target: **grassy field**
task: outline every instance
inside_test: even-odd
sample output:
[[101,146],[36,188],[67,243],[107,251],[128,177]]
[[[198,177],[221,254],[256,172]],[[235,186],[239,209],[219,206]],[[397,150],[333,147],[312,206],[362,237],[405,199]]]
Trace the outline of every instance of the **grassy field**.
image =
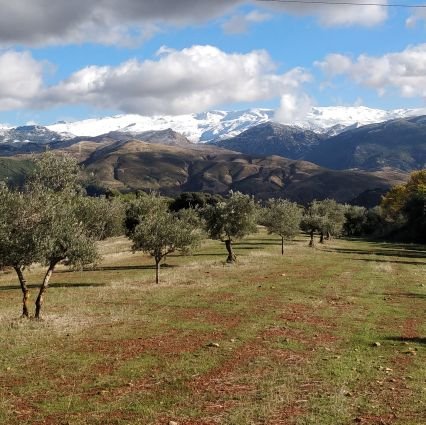
[[[46,298],[44,321],[19,320],[21,294],[14,273],[0,274],[0,424],[21,424],[167,424],[173,420],[180,425],[247,424],[339,425],[344,424],[425,424],[426,415],[426,332],[425,317],[426,295],[426,247],[335,240],[311,250],[302,237],[287,246],[286,255],[282,258],[278,239],[260,232],[235,246],[239,261],[233,266],[225,265],[225,249],[219,242],[207,241],[192,257],[169,256],[162,271],[163,284],[153,285],[154,271],[151,260],[140,254],[132,254],[125,239],[116,238],[103,244],[104,262],[95,270],[71,272],[61,267],[54,276]],[[32,285],[40,281],[42,270],[34,267],[29,279]]]

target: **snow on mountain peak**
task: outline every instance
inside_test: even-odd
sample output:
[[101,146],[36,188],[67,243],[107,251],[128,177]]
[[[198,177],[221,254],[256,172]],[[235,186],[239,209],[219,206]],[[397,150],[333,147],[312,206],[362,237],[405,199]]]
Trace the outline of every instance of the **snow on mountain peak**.
[[305,120],[293,122],[290,125],[295,125],[305,129],[309,129],[321,133],[340,132],[344,129],[349,127],[353,128],[374,123],[382,122],[394,119],[426,114],[426,109],[400,109],[385,111],[387,110],[374,109],[362,106],[356,107],[312,107],[311,112],[308,113]]
[[[237,111],[229,111],[215,110],[201,113],[172,116],[145,116],[134,114],[115,115],[110,117],[96,118],[67,123],[61,122],[48,126],[49,130],[63,134],[92,137],[115,131],[134,133],[140,133],[146,131],[164,130],[170,128],[182,134],[193,142],[205,142],[233,137],[253,126],[269,121],[273,121],[275,113],[272,109],[255,108]],[[426,114],[426,109],[400,109],[387,111],[360,106],[361,107],[313,107],[304,120],[282,123],[321,133],[337,134],[347,127],[354,127],[393,119]]]
[[96,119],[90,119],[68,123],[58,123],[48,126],[49,130],[59,133],[71,133],[77,136],[96,136],[113,131],[140,132],[151,130],[163,130],[170,128],[182,134],[193,142],[206,142],[213,139],[219,139],[236,135],[253,125],[272,119],[273,115],[273,110],[254,109],[242,111],[212,111],[196,114],[189,114],[173,116],[145,116],[133,114],[123,115],[118,115]]

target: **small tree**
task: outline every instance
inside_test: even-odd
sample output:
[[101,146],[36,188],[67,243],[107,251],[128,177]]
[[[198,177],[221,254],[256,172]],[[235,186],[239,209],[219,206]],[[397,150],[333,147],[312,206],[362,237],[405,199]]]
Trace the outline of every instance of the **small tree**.
[[315,246],[314,234],[321,229],[323,220],[319,210],[318,201],[314,200],[311,203],[305,211],[302,219],[301,226],[302,230],[308,232],[310,236],[310,240],[309,244],[310,248]]
[[256,213],[257,209],[253,198],[238,192],[231,192],[229,198],[222,202],[212,205],[207,206],[203,212],[203,216],[206,222],[207,231],[210,237],[224,242],[228,253],[227,262],[232,263],[236,261],[236,256],[233,251],[232,243],[234,239],[240,239],[249,234],[257,231],[256,224]]
[[278,234],[281,238],[281,254],[284,255],[284,240],[294,238],[300,230],[300,226],[302,217],[302,209],[295,203],[281,199],[270,199],[264,211],[262,223],[267,229],[269,234]]
[[345,219],[344,212],[345,214],[345,207],[333,200],[329,199],[326,199],[322,201],[313,201],[306,210],[302,220],[302,229],[310,233],[310,241],[309,246],[314,247],[314,236],[315,232],[320,232],[320,243],[324,243],[324,237],[328,238],[339,235],[341,233]]
[[323,224],[320,230],[320,243],[324,243],[324,235],[327,240],[332,237],[341,235],[345,221],[345,206],[336,202],[335,200],[330,199],[326,199],[320,202],[320,209],[323,216]]
[[[155,194],[147,196],[139,205],[141,213],[137,219],[138,223],[131,232],[128,233],[130,238],[133,242],[133,250],[146,252],[154,258],[156,270],[156,283],[159,284],[160,264],[163,258],[176,251],[186,252],[199,243],[201,235],[197,216],[189,210],[180,214],[174,214],[169,211],[167,202],[162,198]],[[130,214],[134,214],[136,208],[134,204]]]

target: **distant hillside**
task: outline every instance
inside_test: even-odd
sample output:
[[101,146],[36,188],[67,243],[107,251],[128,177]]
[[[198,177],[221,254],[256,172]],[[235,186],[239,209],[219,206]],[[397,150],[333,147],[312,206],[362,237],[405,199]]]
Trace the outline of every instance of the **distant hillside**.
[[409,172],[416,169],[426,168],[426,116],[393,120],[377,124],[373,124],[344,132],[323,142],[312,149],[305,159],[314,162],[319,165],[339,170],[355,168],[369,171],[382,169],[387,167]]
[[364,172],[327,170],[309,162],[291,160],[277,156],[264,157],[241,154],[211,146],[184,147],[159,145],[133,140],[110,143],[92,152],[83,163],[87,171],[98,180],[109,187],[121,190],[159,190],[167,194],[174,194],[184,191],[206,191],[218,193],[226,193],[232,189],[256,195],[260,198],[277,197],[288,197],[299,202],[303,202],[330,197],[342,202],[350,201],[365,191],[375,189],[386,189],[396,181],[388,179],[384,176],[378,176]]
[[260,124],[245,131],[239,135],[233,138],[220,141],[217,145],[224,148],[252,155],[260,155],[264,156],[273,155],[277,155],[292,159],[303,159],[316,146],[325,138],[325,136],[309,130],[304,130],[297,127],[288,126],[272,122],[268,122]]

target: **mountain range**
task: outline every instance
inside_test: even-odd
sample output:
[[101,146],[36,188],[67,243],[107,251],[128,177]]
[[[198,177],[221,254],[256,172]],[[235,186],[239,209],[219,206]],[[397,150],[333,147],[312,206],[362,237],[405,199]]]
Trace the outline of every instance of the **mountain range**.
[[68,152],[77,157],[95,185],[123,190],[157,190],[172,195],[182,191],[203,191],[226,193],[231,189],[253,194],[261,198],[286,197],[305,203],[313,199],[333,198],[339,201],[374,204],[389,187],[406,180],[410,171],[426,167],[426,117],[418,115],[424,110],[407,110],[383,111],[359,107],[355,108],[313,108],[304,121],[281,124],[273,121],[274,114],[272,110],[259,109],[229,112],[218,111],[173,117],[146,117],[135,115],[123,115],[70,123],[59,123],[45,127],[34,125],[12,128],[0,125],[0,177],[19,181],[20,176],[28,167],[28,154],[41,152],[48,148]]
[[306,160],[325,167],[338,170],[349,169],[355,169],[367,171],[376,171],[389,168],[406,172],[426,167],[426,115],[417,117],[402,118],[349,129],[335,136],[328,137],[324,134],[320,134],[300,128],[269,122],[250,128],[236,137],[216,142],[218,146],[252,155],[280,155],[291,159]]
[[[42,136],[43,131],[47,133],[46,139],[66,140],[73,137],[93,137],[112,132],[128,133],[133,135],[147,131],[165,130],[170,128],[188,138],[191,142],[198,143],[211,142],[231,138],[256,125],[275,120],[275,112],[271,109],[251,109],[238,111],[211,111],[203,113],[172,116],[146,116],[131,114],[89,119],[72,122],[66,122],[62,121],[45,127],[34,125],[13,128],[4,124],[0,124],[0,141],[34,141],[34,137]],[[388,111],[363,107],[313,107],[309,113],[302,119],[280,123],[305,130],[309,130],[330,136],[335,135],[347,129],[356,128],[364,125],[415,116],[426,115],[426,109],[397,109]],[[19,135],[23,133],[27,133],[27,139]]]

